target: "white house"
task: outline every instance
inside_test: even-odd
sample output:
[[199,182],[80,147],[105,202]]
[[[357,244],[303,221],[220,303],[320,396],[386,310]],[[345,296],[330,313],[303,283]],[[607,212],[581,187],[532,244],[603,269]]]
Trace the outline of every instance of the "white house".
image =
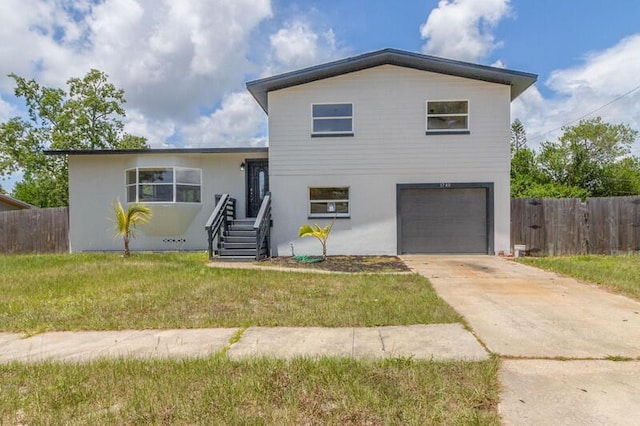
[[[110,205],[116,197],[127,202],[144,201],[154,209],[153,223],[142,228],[132,248],[141,250],[202,249],[207,246],[206,220],[225,229],[223,238],[214,238],[214,252],[236,256],[255,254],[255,217],[263,219],[258,238],[270,246],[273,256],[290,255],[292,242],[298,254],[315,254],[320,250],[317,242],[296,237],[298,228],[305,223],[335,221],[328,254],[477,253],[493,254],[501,250],[510,252],[509,140],[510,102],[536,81],[536,75],[461,62],[390,49],[386,49],[247,83],[247,88],[268,115],[269,149],[192,149],[129,151],[66,151],[70,161],[70,236],[72,251],[119,249],[106,220]],[[215,208],[214,194],[226,194],[235,200],[235,218],[249,221],[214,220],[211,215]]]
[[30,204],[26,203],[22,201],[5,194],[0,194],[0,212],[12,211],[30,209],[35,208]]

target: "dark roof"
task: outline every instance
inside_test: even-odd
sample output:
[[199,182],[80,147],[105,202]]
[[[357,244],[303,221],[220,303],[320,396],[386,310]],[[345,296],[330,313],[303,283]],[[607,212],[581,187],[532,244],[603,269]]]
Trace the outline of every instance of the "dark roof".
[[528,73],[452,60],[394,49],[384,49],[340,60],[257,80],[246,83],[247,88],[267,114],[268,112],[268,92],[286,88],[349,73],[387,64],[467,78],[502,84],[511,85],[511,100],[516,98],[537,80],[537,75]]
[[237,153],[259,153],[268,152],[268,147],[220,147],[218,148],[181,148],[159,149],[130,149],[108,150],[53,150],[43,151],[47,155],[110,155],[133,154],[199,154],[197,153],[210,154]]
[[12,197],[8,195],[2,194],[0,194],[0,203],[2,203],[16,207],[20,209],[32,209],[37,207]]

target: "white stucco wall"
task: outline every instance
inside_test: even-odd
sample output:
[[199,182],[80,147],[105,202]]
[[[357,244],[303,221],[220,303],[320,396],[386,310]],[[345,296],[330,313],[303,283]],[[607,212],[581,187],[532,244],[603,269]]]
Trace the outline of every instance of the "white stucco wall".
[[[308,186],[350,186],[350,219],[338,219],[329,242],[329,254],[397,254],[396,207],[396,183],[494,183],[494,249],[509,251],[510,204],[509,191],[510,152],[509,148],[510,86],[386,65],[269,93],[270,185],[273,196],[273,227],[272,245],[275,255],[291,255],[290,242],[294,243],[297,254],[318,254],[321,246],[313,239],[297,239],[297,229],[302,224],[312,222],[327,223],[327,220],[307,219]],[[469,100],[469,135],[425,135],[426,100]],[[354,103],[354,137],[311,138],[311,107],[312,103]]]
[[178,154],[155,154],[73,155],[69,157],[70,237],[71,251],[122,250],[122,240],[114,237],[114,224],[112,220],[112,205],[117,198],[124,204],[126,200],[125,169],[137,167],[165,167],[176,166],[202,169],[201,204],[182,203],[148,203],[154,213],[151,222],[140,227],[131,245],[131,250],[204,250],[207,246],[205,224],[213,210],[215,194],[228,193],[238,200],[237,209],[239,219],[245,217],[245,173],[238,168],[242,162],[252,158],[265,158],[267,153],[256,153],[212,154],[208,153]]

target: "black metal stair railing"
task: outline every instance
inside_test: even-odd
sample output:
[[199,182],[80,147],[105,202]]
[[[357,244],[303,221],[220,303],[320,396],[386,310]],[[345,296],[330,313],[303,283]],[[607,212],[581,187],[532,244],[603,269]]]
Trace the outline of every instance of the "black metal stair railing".
[[272,221],[271,216],[271,193],[267,193],[264,197],[259,211],[255,221],[253,227],[256,232],[256,254],[255,259],[259,260],[270,256],[270,230]]
[[[230,222],[232,222],[236,214],[235,210],[236,204],[236,199],[232,198],[229,194],[215,194],[216,206],[214,210],[206,223],[205,228],[207,232],[209,258],[212,259],[214,255],[215,251],[219,251],[220,237],[228,228]],[[214,251],[214,242],[217,236],[218,238],[218,245],[217,250]]]

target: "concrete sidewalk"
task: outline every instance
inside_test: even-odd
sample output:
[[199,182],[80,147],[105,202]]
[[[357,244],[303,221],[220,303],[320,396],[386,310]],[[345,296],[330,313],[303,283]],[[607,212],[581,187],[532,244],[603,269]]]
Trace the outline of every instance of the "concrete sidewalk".
[[361,328],[279,327],[251,327],[245,330],[237,342],[230,343],[241,328],[157,330],[50,332],[28,337],[18,334],[0,333],[0,364],[15,361],[23,362],[58,361],[81,362],[104,358],[132,357],[145,359],[158,358],[202,358],[225,350],[232,359],[262,356],[281,358],[334,356],[371,359],[404,357],[416,359],[459,360],[486,360],[489,355],[473,336],[459,324],[420,325]]

